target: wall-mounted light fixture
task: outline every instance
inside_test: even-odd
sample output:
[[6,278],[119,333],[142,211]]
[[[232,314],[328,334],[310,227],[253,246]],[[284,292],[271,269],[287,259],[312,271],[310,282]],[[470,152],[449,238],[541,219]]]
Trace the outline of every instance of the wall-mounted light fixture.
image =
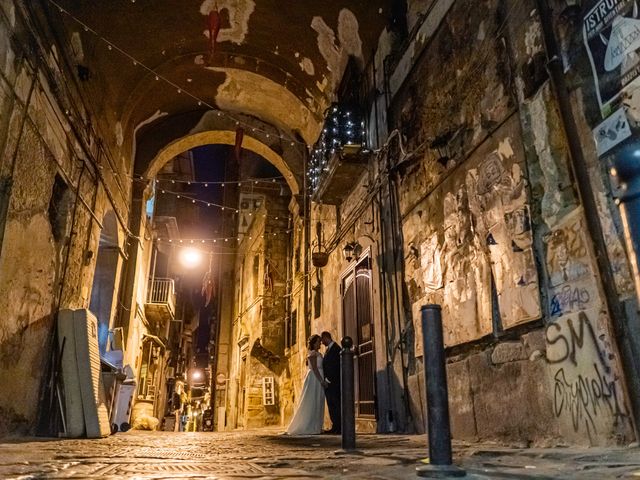
[[354,241],[355,242],[350,242],[346,244],[343,248],[343,256],[346,261],[349,262],[355,257],[357,259],[361,252],[361,247],[358,243]]

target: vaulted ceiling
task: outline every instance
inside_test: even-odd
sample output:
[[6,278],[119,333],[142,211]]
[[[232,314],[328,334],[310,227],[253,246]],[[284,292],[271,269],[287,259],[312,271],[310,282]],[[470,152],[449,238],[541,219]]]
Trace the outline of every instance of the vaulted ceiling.
[[[108,125],[108,132],[120,146],[160,118],[183,115],[214,109],[258,119],[261,124],[271,125],[282,135],[313,143],[319,132],[324,111],[332,100],[350,56],[355,56],[363,64],[367,62],[388,19],[390,0],[207,0],[40,0],[48,11],[50,24],[54,25],[66,45],[72,62],[78,66],[95,114]],[[216,30],[216,24],[219,28],[216,42],[209,41],[210,32]]]

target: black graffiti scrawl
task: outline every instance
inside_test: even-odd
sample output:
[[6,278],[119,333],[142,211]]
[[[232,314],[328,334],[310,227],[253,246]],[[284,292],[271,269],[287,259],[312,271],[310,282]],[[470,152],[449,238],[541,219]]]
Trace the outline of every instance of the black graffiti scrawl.
[[[617,375],[613,357],[604,348],[602,339],[585,311],[562,318],[548,325],[546,330],[547,362],[550,367],[553,397],[553,412],[556,417],[567,423],[576,435],[586,435],[591,443],[598,443],[598,439],[625,433],[630,427],[630,421],[624,399],[620,379]],[[597,310],[589,313],[595,318]]]
[[598,100],[604,117],[611,113],[611,105],[619,96],[622,90],[640,75],[640,25],[638,0],[596,0],[583,19],[583,37],[592,68]]

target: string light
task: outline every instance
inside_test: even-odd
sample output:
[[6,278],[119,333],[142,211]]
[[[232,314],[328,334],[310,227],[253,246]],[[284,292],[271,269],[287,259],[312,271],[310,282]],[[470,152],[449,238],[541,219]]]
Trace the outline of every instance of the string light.
[[[66,10],[55,0],[46,0],[52,5],[80,26],[86,31],[91,33],[101,41],[107,45],[108,50],[115,50],[132,62],[134,66],[138,66],[162,80],[162,81],[176,89],[177,93],[184,93],[195,101],[199,106],[203,105],[213,110],[217,110],[214,106],[210,104],[191,92],[186,90],[174,82],[163,76],[150,67],[139,61],[134,57],[123,49],[99,34],[89,26],[70,12]],[[280,139],[289,142],[293,147],[296,144],[308,146],[306,142],[302,142],[285,135],[281,135],[270,133],[269,131],[253,127],[253,130],[265,135],[269,139],[272,135]],[[242,124],[248,128],[252,126],[246,122],[241,121],[229,113],[224,112],[225,117],[235,122],[236,127]],[[218,110],[217,115],[221,117],[224,113]]]
[[[176,239],[170,238],[159,238],[155,240],[159,242],[172,244],[176,243],[183,244],[196,244],[198,243],[203,244],[223,242],[228,242],[231,240],[242,240],[242,238],[246,237],[251,240],[254,238],[253,235],[244,234],[240,233],[240,234],[231,236],[221,237],[197,238]],[[295,229],[287,229],[283,230],[273,231],[269,233],[274,236],[283,235],[287,235],[293,232]],[[264,232],[259,238],[264,238]]]
[[[165,195],[174,195],[177,199],[181,199],[190,200],[192,204],[202,204],[208,207],[214,207],[218,208],[222,211],[228,210],[232,210],[236,214],[240,213],[240,209],[234,207],[230,207],[212,202],[205,200],[195,198],[187,194],[175,192],[163,189],[160,192]],[[279,216],[274,216],[263,214],[263,218],[272,218],[275,220],[279,220]],[[253,216],[254,210],[249,211],[249,216]]]
[[[219,185],[224,188],[228,181],[221,181],[203,180],[199,181],[191,180],[181,180],[157,178],[154,181],[175,184],[200,185],[207,187],[211,185]],[[276,177],[249,178],[236,182],[237,186],[248,185],[257,185],[261,183],[275,183],[279,180],[284,180],[285,176],[274,176]],[[136,181],[146,182],[148,179],[141,175],[133,175],[131,178]]]

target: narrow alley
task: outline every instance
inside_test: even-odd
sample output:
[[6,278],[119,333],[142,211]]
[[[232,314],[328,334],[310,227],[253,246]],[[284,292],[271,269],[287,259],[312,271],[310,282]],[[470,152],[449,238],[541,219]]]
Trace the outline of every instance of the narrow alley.
[[640,14],[635,0],[0,0],[0,478],[403,478],[465,475],[470,478],[626,478],[640,475]]
[[[258,480],[289,479],[303,480],[344,478],[348,479],[393,480],[415,478],[415,468],[425,459],[425,435],[364,435],[360,440],[360,452],[354,455],[335,455],[341,444],[337,437],[324,435],[295,438],[283,436],[281,430],[267,429],[228,433],[186,433],[132,432],[99,440],[67,440],[41,441],[33,439],[0,444],[0,477],[4,479],[74,479],[85,478],[201,479],[220,480],[241,478]],[[637,448],[508,448],[487,444],[457,444],[455,462],[464,467],[469,480],[512,479],[546,479],[557,478],[583,480],[599,480],[609,478],[634,478],[640,475],[640,459]]]

